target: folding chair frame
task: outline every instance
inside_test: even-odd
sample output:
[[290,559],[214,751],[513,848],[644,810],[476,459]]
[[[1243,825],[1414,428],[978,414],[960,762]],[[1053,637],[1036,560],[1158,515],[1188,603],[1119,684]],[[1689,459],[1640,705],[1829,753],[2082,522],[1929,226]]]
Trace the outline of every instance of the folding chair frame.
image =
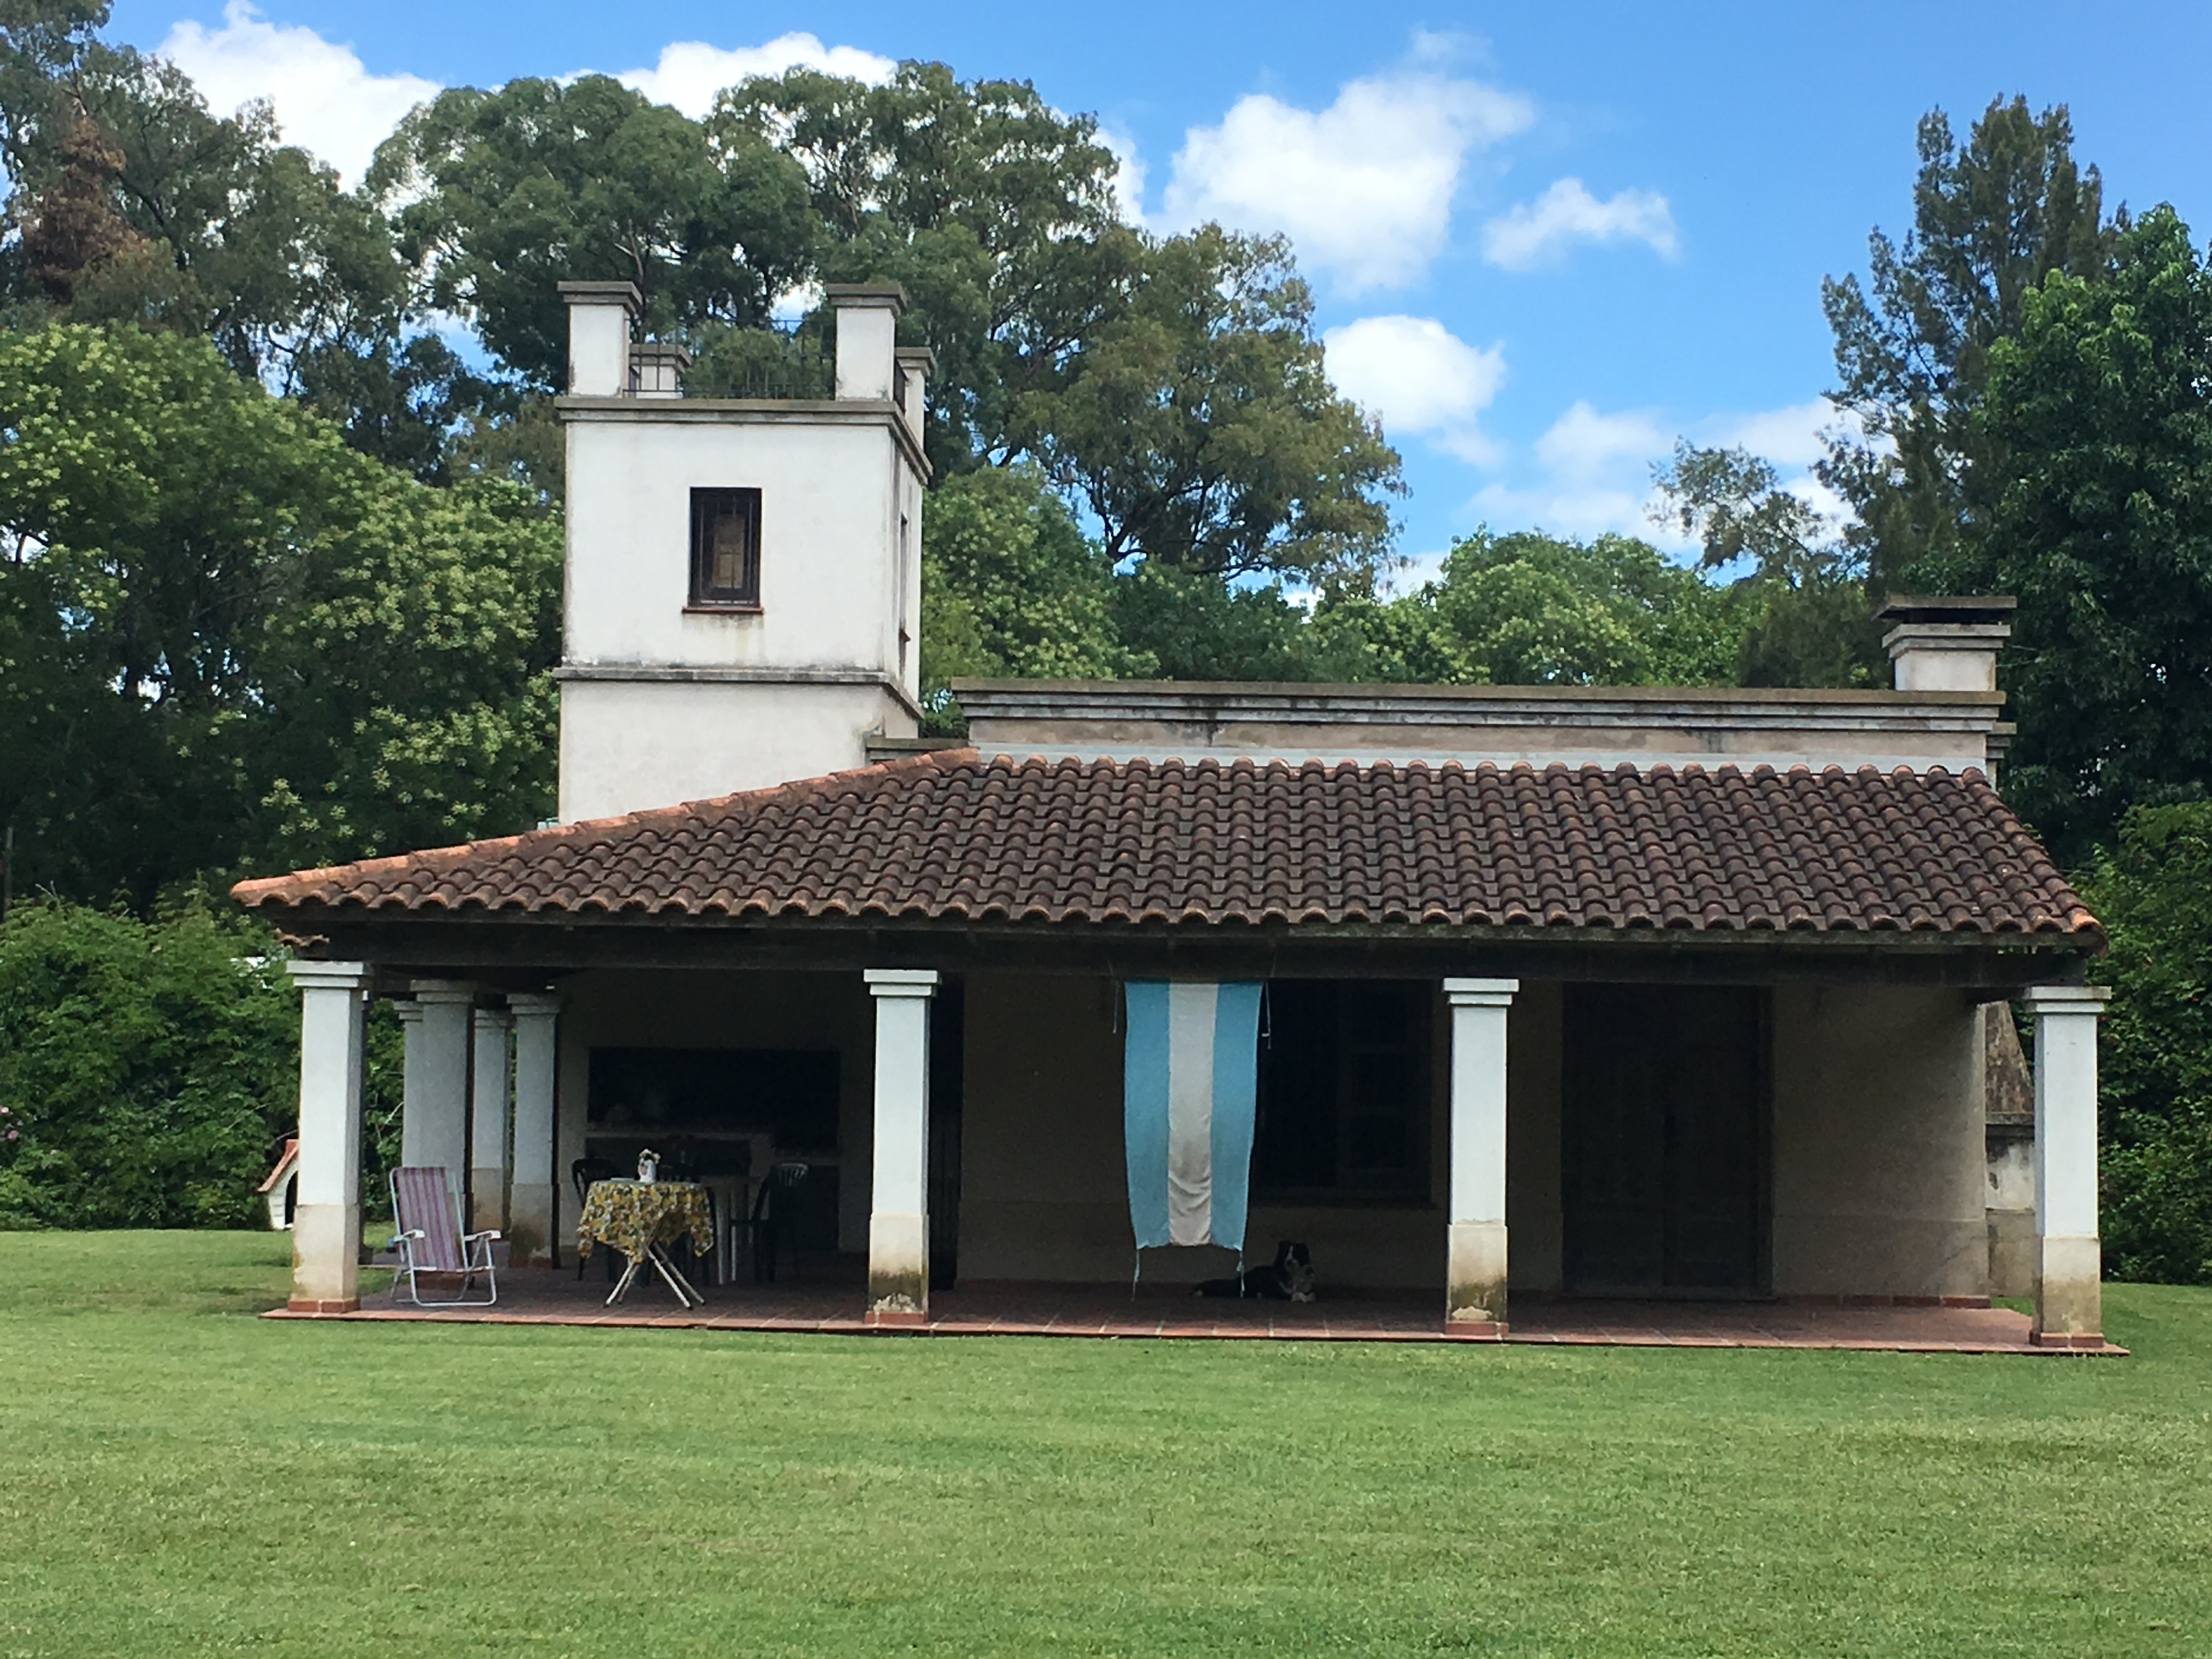
[[[496,1278],[490,1245],[502,1236],[496,1229],[471,1234],[462,1231],[459,1194],[453,1187],[450,1170],[446,1172],[447,1197],[455,1224],[455,1235],[459,1239],[461,1261],[458,1266],[426,1263],[416,1260],[417,1245],[427,1241],[427,1232],[419,1227],[398,1232],[388,1244],[402,1256],[399,1272],[406,1277],[408,1295],[419,1308],[495,1305],[497,1299]],[[418,1275],[434,1273],[459,1277],[461,1294],[452,1299],[427,1301],[422,1297]],[[396,1168],[388,1177],[396,1221],[401,1213]],[[479,1298],[467,1294],[479,1272],[486,1279],[489,1295]]]

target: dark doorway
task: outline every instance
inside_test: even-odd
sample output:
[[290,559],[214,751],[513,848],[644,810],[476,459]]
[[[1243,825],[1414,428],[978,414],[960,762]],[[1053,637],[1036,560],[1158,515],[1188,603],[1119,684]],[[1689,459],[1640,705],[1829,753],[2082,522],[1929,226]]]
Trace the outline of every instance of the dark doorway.
[[1762,1291],[1765,1280],[1766,1004],[1762,990],[1733,987],[1584,985],[1566,989],[1562,1136],[1565,1267],[1569,1289],[1583,1293],[1747,1294]]
[[932,1290],[953,1289],[957,1279],[964,1057],[964,985],[958,978],[948,976],[939,987],[930,1006],[929,1137],[927,1181],[929,1281]]

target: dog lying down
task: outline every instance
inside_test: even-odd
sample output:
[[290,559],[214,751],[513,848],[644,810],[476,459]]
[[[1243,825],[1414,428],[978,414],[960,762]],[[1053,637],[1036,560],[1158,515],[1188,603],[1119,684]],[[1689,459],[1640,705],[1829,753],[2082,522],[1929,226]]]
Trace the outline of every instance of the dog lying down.
[[1202,1281],[1193,1294],[1205,1297],[1261,1298],[1305,1303],[1314,1302],[1316,1279],[1308,1247],[1303,1243],[1280,1242],[1273,1264],[1248,1269],[1241,1279],[1231,1277]]

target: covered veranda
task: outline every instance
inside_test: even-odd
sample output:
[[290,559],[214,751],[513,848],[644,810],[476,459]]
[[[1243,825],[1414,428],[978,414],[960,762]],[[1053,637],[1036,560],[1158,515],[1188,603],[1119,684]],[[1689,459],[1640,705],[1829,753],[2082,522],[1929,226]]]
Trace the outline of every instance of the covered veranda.
[[[2100,1350],[2095,1224],[2094,993],[2070,984],[2102,934],[1978,777],[1499,771],[1497,768],[1186,768],[1171,805],[1135,809],[1170,765],[984,762],[971,754],[894,763],[783,789],[242,887],[303,946],[302,1170],[295,1313],[362,1314],[357,1288],[360,1026],[366,997],[396,994],[411,1004],[410,1160],[470,1169],[478,1225],[498,1218],[544,1262],[563,1245],[562,1155],[591,1125],[594,1053],[630,1043],[619,1018],[669,1018],[689,985],[707,1022],[812,1024],[843,1061],[836,1110],[857,1121],[836,1152],[847,1281],[711,1287],[706,1309],[592,1309],[592,1282],[510,1273],[501,1310],[463,1316],[912,1330],[1083,1329],[1095,1334],[1397,1333],[1429,1339],[1781,1340],[1922,1345],[1850,1321],[1960,1316],[1926,1344]],[[1105,1237],[1118,1168],[1114,987],[1142,979],[1252,980],[1286,988],[1397,986],[1431,1023],[1408,1052],[1406,1172],[1394,1190],[1255,1192],[1255,1255],[1291,1226],[1334,1242],[1340,1263],[1312,1309],[1198,1304],[1170,1283],[1132,1303],[1100,1289],[1128,1252]],[[2021,997],[2037,1010],[2039,1297],[2032,1320],[1989,1308],[1978,1202],[1978,1008]],[[1735,1091],[1742,1129],[1721,1133],[1698,1100]]]

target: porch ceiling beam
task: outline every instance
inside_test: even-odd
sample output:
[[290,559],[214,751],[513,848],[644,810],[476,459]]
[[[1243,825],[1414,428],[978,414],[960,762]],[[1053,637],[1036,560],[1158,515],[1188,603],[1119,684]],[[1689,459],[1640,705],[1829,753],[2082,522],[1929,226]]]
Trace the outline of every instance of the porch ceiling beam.
[[1569,981],[1760,984],[1808,981],[1953,987],[2006,994],[2037,984],[2079,982],[2088,955],[2077,942],[2013,935],[2000,942],[1904,935],[1578,935],[1571,939],[1462,929],[1388,935],[1315,928],[1273,933],[1229,929],[1207,936],[1097,930],[811,924],[805,927],[672,926],[635,921],[577,926],[489,918],[410,919],[336,924],[304,953],[373,962],[400,973],[466,975],[491,985],[542,986],[547,975],[600,967],[854,971],[894,963],[946,972],[984,969],[1139,978],[1189,972],[1222,978],[1435,978],[1456,974]]

